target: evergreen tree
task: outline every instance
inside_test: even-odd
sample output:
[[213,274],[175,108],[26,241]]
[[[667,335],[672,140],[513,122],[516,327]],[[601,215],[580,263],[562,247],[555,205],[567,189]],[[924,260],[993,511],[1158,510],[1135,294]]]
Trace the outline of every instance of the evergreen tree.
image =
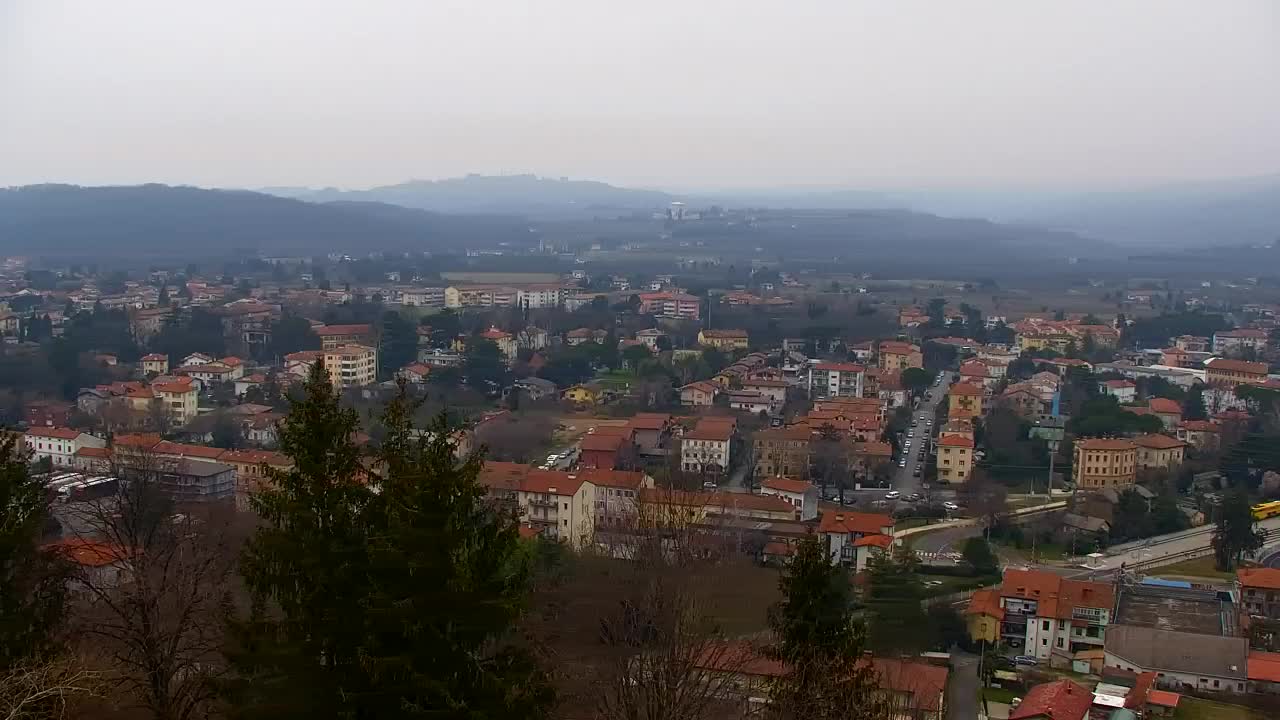
[[398,370],[416,359],[417,353],[417,335],[415,326],[397,311],[388,311],[383,314],[382,323],[381,346],[379,350],[379,375],[383,380],[392,378]]
[[852,615],[848,577],[840,567],[832,565],[821,542],[815,536],[807,536],[798,543],[791,563],[779,583],[783,598],[770,612],[769,622],[777,643],[769,649],[769,655],[786,665],[786,673],[772,682],[769,715],[774,718],[868,720],[887,717],[887,710],[878,689],[878,680],[874,671],[863,659],[864,628]]
[[546,717],[553,699],[550,684],[527,652],[509,643],[512,626],[519,617],[528,588],[529,569],[513,517],[492,511],[483,501],[485,491],[477,480],[483,463],[477,453],[458,462],[449,422],[442,413],[430,427],[425,439],[415,439],[410,421],[416,406],[407,400],[403,387],[399,396],[389,405],[382,422],[388,432],[382,444],[379,513],[385,513],[385,531],[372,540],[370,595],[365,604],[369,628],[362,651],[373,688],[365,706],[371,717],[383,718],[445,715],[464,707],[470,717],[529,719]]
[[376,497],[363,479],[359,452],[351,438],[360,425],[355,411],[342,409],[322,361],[314,363],[305,386],[305,398],[293,404],[279,431],[281,449],[294,463],[292,470],[267,470],[268,483],[250,499],[263,524],[247,543],[241,559],[241,574],[255,601],[248,620],[231,620],[228,657],[236,677],[224,687],[232,717],[312,718],[354,715],[354,698],[368,690],[360,649],[369,567],[368,546],[370,505]]
[[963,559],[979,574],[991,574],[999,571],[999,563],[987,540],[980,536],[970,538],[965,541],[962,550]]
[[159,291],[157,303],[159,307],[167,307],[170,303],[170,298],[168,293],[167,286],[162,285]]
[[878,653],[894,654],[901,653],[914,654],[928,648],[928,621],[921,602],[923,598],[923,586],[916,572],[920,563],[913,551],[905,546],[898,546],[891,551],[874,555],[868,565],[868,590],[867,605],[870,615],[869,646]]
[[1256,529],[1248,496],[1242,489],[1237,488],[1228,492],[1223,500],[1211,540],[1218,570],[1233,571],[1244,557],[1251,556],[1264,545],[1264,536],[1261,530]]
[[0,676],[26,660],[43,655],[52,648],[53,634],[64,614],[65,602],[65,565],[57,556],[40,548],[39,544],[49,518],[48,499],[42,480],[30,476],[17,434],[5,433],[0,440]]

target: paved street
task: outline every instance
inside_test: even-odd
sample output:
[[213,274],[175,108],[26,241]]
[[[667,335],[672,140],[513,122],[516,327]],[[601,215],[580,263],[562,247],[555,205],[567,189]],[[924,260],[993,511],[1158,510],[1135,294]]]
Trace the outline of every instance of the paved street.
[[920,466],[922,476],[924,467],[927,463],[928,457],[923,461],[917,459],[921,447],[926,448],[926,453],[931,450],[932,434],[941,428],[928,428],[926,421],[934,417],[938,404],[943,401],[951,383],[952,372],[945,372],[941,385],[933,386],[927,391],[930,397],[922,400],[918,408],[913,411],[913,418],[919,419],[917,426],[913,428],[915,437],[909,439],[911,443],[910,451],[905,453],[907,460],[905,467],[897,467],[893,483],[894,488],[904,495],[921,491],[922,477],[915,477],[913,473],[916,467]]
[[948,681],[946,707],[946,720],[976,720],[978,713],[978,703],[979,681],[978,672],[979,656],[961,651],[958,647],[952,647],[951,652],[951,671]]

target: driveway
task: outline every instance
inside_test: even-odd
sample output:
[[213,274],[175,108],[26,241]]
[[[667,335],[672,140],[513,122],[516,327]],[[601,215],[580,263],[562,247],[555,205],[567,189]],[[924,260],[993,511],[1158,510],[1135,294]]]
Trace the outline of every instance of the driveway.
[[946,720],[976,720],[978,713],[979,690],[980,684],[978,674],[979,656],[963,652],[958,648],[953,647],[951,653],[951,671],[948,679]]

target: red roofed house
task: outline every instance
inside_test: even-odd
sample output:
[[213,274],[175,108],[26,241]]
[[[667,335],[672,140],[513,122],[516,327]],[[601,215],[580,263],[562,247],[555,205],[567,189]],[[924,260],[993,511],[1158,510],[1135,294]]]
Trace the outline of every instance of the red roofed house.
[[1255,650],[1250,650],[1246,660],[1248,682],[1252,691],[1273,694],[1280,692],[1280,653],[1267,652]]
[[976,359],[962,364],[960,368],[961,382],[970,384],[988,389],[994,388],[999,383],[999,378],[994,375],[986,364]]
[[634,447],[629,429],[623,434],[599,432],[604,428],[598,428],[596,433],[584,436],[579,443],[580,454],[577,463],[580,469],[603,469],[607,470],[622,469],[630,465],[634,457]]
[[1268,334],[1265,330],[1254,328],[1239,328],[1215,333],[1213,337],[1212,352],[1225,355],[1237,355],[1246,350],[1260,351],[1266,347],[1268,340]]
[[1048,571],[1010,569],[1005,571],[1002,583],[996,590],[1004,616],[1001,625],[1001,640],[1006,644],[1023,648],[1023,654],[1052,662],[1056,666],[1069,667],[1074,653],[1083,650],[1098,650],[1104,648],[1106,632],[1115,603],[1115,587],[1109,583],[1072,580]]
[[1138,468],[1175,469],[1183,462],[1187,442],[1162,434],[1150,434],[1132,438],[1133,442],[1136,446],[1136,463]]
[[1158,397],[1149,399],[1149,407],[1151,412],[1160,418],[1167,431],[1175,431],[1182,418],[1182,408],[1176,401],[1166,398],[1160,398]]
[[816,518],[818,514],[819,493],[817,487],[813,483],[802,480],[780,477],[764,478],[760,484],[760,494],[780,497],[790,503],[795,507],[800,519],[806,521]]
[[732,424],[712,421],[712,418],[703,418],[693,430],[685,433],[681,441],[681,467],[684,472],[714,476],[727,472],[731,461],[732,444],[735,428]]
[[509,360],[515,357],[518,347],[513,335],[495,327],[491,327],[478,335],[481,339],[492,341],[498,348],[505,358]]
[[1202,451],[1215,451],[1220,445],[1220,429],[1216,423],[1206,420],[1185,420],[1178,426],[1177,437],[1196,449]]
[[1009,720],[1084,720],[1089,713],[1094,697],[1090,690],[1068,679],[1033,686],[1018,705],[1012,708],[1008,716]]
[[975,590],[965,611],[966,623],[969,635],[974,643],[982,642],[993,645],[998,644],[1001,638],[1001,625],[1006,615],[1000,602],[999,589],[989,588]]
[[714,383],[706,381],[698,381],[684,386],[680,388],[681,404],[685,406],[702,407],[708,407],[712,405],[716,395],[721,388]]
[[1233,387],[1243,384],[1264,384],[1267,380],[1268,365],[1263,363],[1221,358],[1213,358],[1205,362],[1206,378],[1207,385]]
[[596,507],[597,487],[578,475],[565,472],[530,469],[519,482],[515,495],[523,520],[539,530],[544,537],[561,540],[576,549],[591,542],[596,524]]
[[654,487],[654,479],[643,472],[635,471],[596,469],[586,469],[576,471],[577,477],[595,486],[596,505],[595,510],[596,515],[595,520],[597,526],[615,526],[627,523],[636,516],[640,490]]
[[79,449],[88,447],[97,448],[105,447],[106,441],[93,435],[69,428],[47,427],[37,427],[29,430],[24,434],[24,444],[33,459],[49,458],[53,467],[76,467],[75,455]]
[[634,444],[641,450],[655,450],[664,447],[671,434],[672,424],[672,419],[670,415],[663,413],[639,413],[628,420],[628,426],[633,432]]
[[950,483],[967,481],[972,474],[973,464],[973,453],[975,444],[972,436],[957,433],[953,434],[944,432],[939,439],[937,445],[937,476],[939,481]]
[[886,550],[893,544],[894,522],[892,517],[884,514],[847,511],[823,511],[817,531],[825,538],[832,563],[849,565],[857,572],[864,571],[872,553]]
[[1280,570],[1266,567],[1237,569],[1236,584],[1239,595],[1241,612],[1250,616],[1280,620]]
[[980,387],[966,383],[959,383],[952,386],[949,391],[949,400],[948,409],[949,417],[967,419],[980,418],[984,413],[984,390]]
[[73,538],[45,546],[69,561],[73,567],[73,589],[76,580],[93,583],[95,587],[115,585],[128,571],[128,554],[121,546],[80,538]]
[[70,403],[54,400],[31,400],[24,405],[24,417],[29,427],[66,427],[70,422],[70,416],[74,406]]
[[1104,394],[1115,398],[1119,403],[1123,404],[1132,403],[1136,398],[1136,384],[1130,380],[1124,379],[1114,379],[1104,381],[1099,383],[1099,391]]
[[431,367],[422,363],[415,362],[405,366],[399,371],[398,376],[409,383],[416,384],[421,384],[426,382],[431,371]]

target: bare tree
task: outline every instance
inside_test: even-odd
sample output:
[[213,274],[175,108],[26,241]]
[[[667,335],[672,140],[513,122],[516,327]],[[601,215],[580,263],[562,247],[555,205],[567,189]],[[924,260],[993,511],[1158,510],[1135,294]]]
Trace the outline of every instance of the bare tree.
[[54,720],[64,717],[69,707],[73,702],[101,695],[106,676],[63,658],[25,664],[11,669],[0,678],[0,720]]
[[231,507],[221,504],[178,506],[160,484],[168,462],[136,451],[118,457],[117,476],[123,477],[117,495],[84,504],[77,514],[80,540],[97,555],[95,562],[81,564],[73,585],[83,602],[81,636],[108,656],[117,670],[120,687],[135,704],[161,720],[186,720],[208,716],[212,681],[220,656],[223,612],[230,600],[228,588],[234,565],[234,546],[230,539]]

